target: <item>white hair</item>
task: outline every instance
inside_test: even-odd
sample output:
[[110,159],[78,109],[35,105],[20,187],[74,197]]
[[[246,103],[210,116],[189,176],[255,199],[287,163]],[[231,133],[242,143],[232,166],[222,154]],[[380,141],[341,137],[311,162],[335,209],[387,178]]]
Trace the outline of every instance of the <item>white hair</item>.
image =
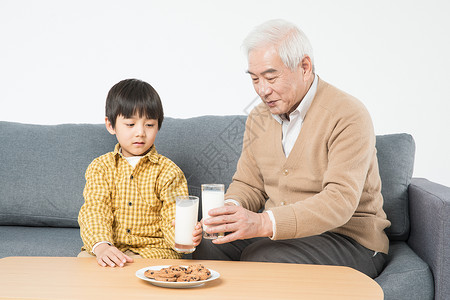
[[280,19],[276,19],[267,21],[254,28],[245,39],[242,46],[248,58],[249,54],[252,50],[270,45],[274,45],[278,46],[278,54],[285,65],[292,70],[295,70],[301,62],[305,56],[310,57],[313,69],[311,70],[315,73],[313,53],[312,47],[306,35],[295,25],[287,21]]

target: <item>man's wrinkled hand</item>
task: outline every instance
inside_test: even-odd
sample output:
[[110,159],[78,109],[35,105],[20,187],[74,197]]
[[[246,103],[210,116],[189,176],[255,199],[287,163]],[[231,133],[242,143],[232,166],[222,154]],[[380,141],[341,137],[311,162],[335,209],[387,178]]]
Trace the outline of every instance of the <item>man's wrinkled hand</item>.
[[213,240],[213,243],[218,244],[222,244],[241,239],[247,239],[257,237],[265,237],[272,236],[273,233],[272,228],[272,224],[267,213],[255,213],[240,206],[230,205],[226,205],[222,207],[213,209],[208,212],[210,217],[202,220],[203,223],[209,227],[205,230],[209,233],[218,233],[225,232],[228,234],[224,237]]

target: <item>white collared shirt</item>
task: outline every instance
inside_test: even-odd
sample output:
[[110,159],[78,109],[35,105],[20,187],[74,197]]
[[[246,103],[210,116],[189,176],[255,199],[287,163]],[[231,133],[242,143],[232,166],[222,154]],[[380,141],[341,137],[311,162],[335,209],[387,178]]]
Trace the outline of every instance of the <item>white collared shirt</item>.
[[313,82],[310,88],[302,100],[299,105],[294,111],[289,114],[289,121],[284,115],[276,115],[272,114],[273,118],[282,125],[282,146],[286,157],[288,157],[300,133],[302,127],[303,121],[312,102],[315,96],[317,89],[318,82],[317,75],[315,75]]
[[[302,127],[303,121],[308,111],[315,96],[317,89],[318,82],[318,78],[317,74],[315,74],[313,82],[310,88],[302,100],[299,105],[293,112],[289,114],[289,120],[283,115],[276,115],[272,114],[275,120],[282,125],[282,146],[286,157],[288,157],[293,148],[296,141],[300,133]],[[271,238],[275,236],[276,230],[276,225],[274,216],[271,210],[266,210],[272,223],[273,235]]]

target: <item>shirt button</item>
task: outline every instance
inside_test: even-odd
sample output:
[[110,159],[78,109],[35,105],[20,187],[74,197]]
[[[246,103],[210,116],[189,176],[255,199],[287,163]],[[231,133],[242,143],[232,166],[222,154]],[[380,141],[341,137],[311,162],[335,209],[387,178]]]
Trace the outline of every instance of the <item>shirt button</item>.
[[130,179],[133,179],[134,178],[132,174],[130,177]]
[[129,202],[128,205],[131,206],[132,206],[132,202]]
[[284,206],[286,204],[285,201],[283,201],[279,204],[282,206]]
[[287,176],[289,172],[288,169],[285,169],[283,172],[284,175]]
[[129,233],[132,231],[129,229],[126,230],[128,234]]

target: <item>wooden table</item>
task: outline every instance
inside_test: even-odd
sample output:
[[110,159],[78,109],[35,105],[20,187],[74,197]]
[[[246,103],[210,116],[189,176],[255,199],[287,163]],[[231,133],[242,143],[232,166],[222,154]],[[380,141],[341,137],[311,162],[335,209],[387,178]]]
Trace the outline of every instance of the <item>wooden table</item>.
[[[0,298],[67,299],[183,299],[301,299],[383,299],[383,291],[375,281],[358,271],[347,267],[268,263],[215,261],[171,260],[138,259],[122,268],[111,268],[98,266],[94,258],[52,257],[7,257],[0,260]],[[220,273],[220,278],[197,288],[177,289],[158,287],[135,276],[136,271],[149,266],[178,264],[187,265],[201,262],[207,267]]]

